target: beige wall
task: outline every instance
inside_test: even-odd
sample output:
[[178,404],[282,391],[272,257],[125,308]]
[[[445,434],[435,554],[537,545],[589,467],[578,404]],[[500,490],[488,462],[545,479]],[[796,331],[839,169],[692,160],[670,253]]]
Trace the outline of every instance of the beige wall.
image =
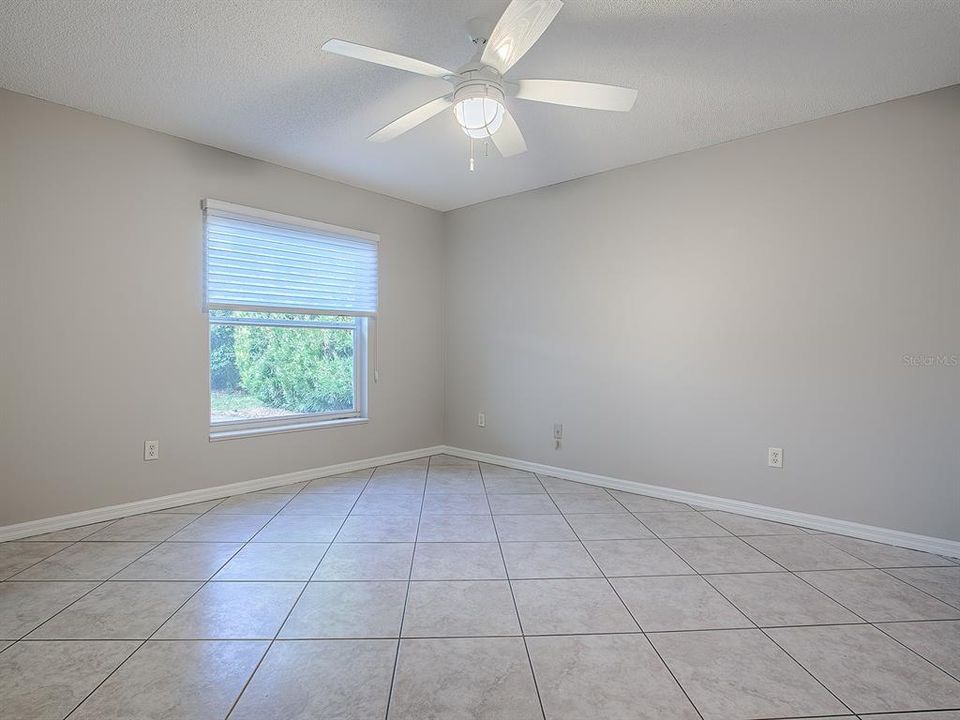
[[[421,207],[0,90],[0,525],[448,442],[455,446],[942,537],[960,538],[960,367],[906,367],[903,355],[960,354],[960,89],[955,87],[440,215]],[[200,309],[200,198],[213,197],[375,232],[382,236],[381,383],[370,386],[370,425],[209,443],[207,439],[207,325]],[[783,470],[765,468],[767,446],[785,448]],[[143,463],[142,441],[160,439],[161,460]],[[553,450],[552,423],[564,422],[565,444]],[[476,412],[486,412],[487,429],[476,428]]]
[[[904,355],[960,353],[960,87],[954,87],[462,209],[445,216],[445,440],[451,445],[575,469],[941,537],[960,539],[960,367],[907,367]],[[784,447],[784,469],[766,468],[767,446]],[[565,440],[561,450],[553,450],[552,423],[564,423]],[[476,427],[477,411],[486,412],[486,429]]]
[[[441,331],[441,215],[432,210],[5,91],[0,91],[0,474],[0,525],[442,443]],[[213,443],[208,442],[207,324],[201,308],[201,202],[206,196],[380,233],[382,246],[381,382],[370,386],[370,423],[366,426],[299,432]],[[160,439],[161,459],[147,464],[141,459],[144,439]]]

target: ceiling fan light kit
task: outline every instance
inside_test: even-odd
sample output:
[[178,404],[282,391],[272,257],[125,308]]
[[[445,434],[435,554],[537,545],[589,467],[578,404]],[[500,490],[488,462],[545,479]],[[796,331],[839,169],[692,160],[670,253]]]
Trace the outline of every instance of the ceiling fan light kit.
[[471,143],[470,170],[474,169],[473,142],[491,140],[503,158],[526,152],[527,147],[523,136],[506,103],[506,97],[582,108],[626,112],[633,107],[637,94],[636,89],[578,81],[556,80],[519,80],[505,83],[503,77],[543,34],[564,4],[559,0],[512,0],[495,26],[480,18],[468,22],[468,36],[478,49],[472,60],[456,72],[402,55],[337,39],[328,40],[322,47],[324,51],[447,81],[455,86],[453,92],[426,103],[390,123],[368,137],[371,142],[387,142],[423,123],[452,106],[455,118]]

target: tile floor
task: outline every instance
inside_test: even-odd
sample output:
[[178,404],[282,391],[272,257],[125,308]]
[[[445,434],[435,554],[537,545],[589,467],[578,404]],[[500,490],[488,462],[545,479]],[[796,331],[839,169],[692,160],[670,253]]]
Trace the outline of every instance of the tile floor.
[[339,718],[409,720],[480,718],[724,720],[815,717],[927,720],[960,720],[960,563],[949,558],[848,538],[443,456],[417,460],[0,544],[0,716],[13,719],[153,719]]

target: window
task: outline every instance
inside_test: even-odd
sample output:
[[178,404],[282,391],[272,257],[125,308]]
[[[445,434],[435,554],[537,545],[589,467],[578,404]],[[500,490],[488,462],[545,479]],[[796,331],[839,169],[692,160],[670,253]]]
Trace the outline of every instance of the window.
[[204,203],[205,241],[205,306],[209,320],[210,360],[210,422],[212,439],[315,426],[325,423],[357,421],[366,418],[367,320],[376,317],[378,298],[378,236],[207,199]]

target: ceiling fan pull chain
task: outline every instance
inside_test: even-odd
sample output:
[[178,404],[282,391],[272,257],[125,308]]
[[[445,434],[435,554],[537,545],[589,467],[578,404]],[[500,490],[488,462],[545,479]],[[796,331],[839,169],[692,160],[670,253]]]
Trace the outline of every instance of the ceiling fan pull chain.
[[474,172],[475,170],[474,140],[471,136],[470,141],[470,149],[469,168],[470,172]]

